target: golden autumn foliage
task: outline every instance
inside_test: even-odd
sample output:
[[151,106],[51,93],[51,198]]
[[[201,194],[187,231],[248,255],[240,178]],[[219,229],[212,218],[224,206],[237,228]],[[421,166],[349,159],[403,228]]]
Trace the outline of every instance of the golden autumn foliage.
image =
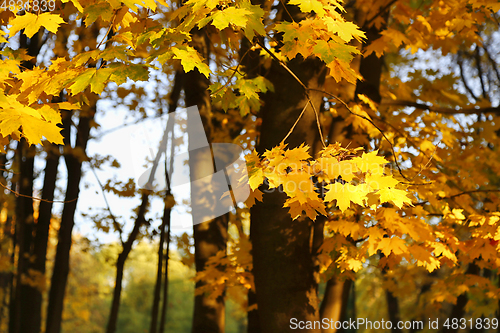
[[[157,77],[170,80],[176,72],[198,72],[209,80],[210,96],[221,140],[239,144],[245,148],[250,196],[229,223],[237,228],[229,233],[229,250],[213,256],[195,280],[211,281],[196,292],[214,298],[222,296],[228,286],[254,290],[251,244],[246,227],[250,207],[266,200],[266,193],[277,191],[287,195],[283,206],[295,223],[324,220],[324,237],[318,253],[318,269],[324,281],[336,274],[351,278],[368,279],[365,272],[376,267],[381,273],[375,279],[400,298],[409,292],[419,293],[432,273],[434,279],[420,303],[418,316],[427,316],[447,303],[455,304],[462,293],[472,294],[469,313],[475,316],[493,315],[486,304],[499,301],[498,275],[500,271],[500,97],[499,2],[491,0],[361,0],[348,2],[329,0],[248,1],[189,0],[181,3],[159,0],[58,0],[52,9],[29,9],[7,5],[0,13],[3,30],[0,34],[0,146],[5,153],[13,142],[25,140],[30,145],[47,144],[64,145],[61,111],[79,112],[99,98],[108,99],[141,115],[147,115],[143,102],[149,99],[171,103],[170,95],[151,97],[136,82],[154,85]],[[258,55],[256,67],[271,71],[271,63],[276,64],[303,88],[307,99],[297,123],[309,106],[313,108],[318,139],[316,148],[305,145],[288,147],[287,137],[277,146],[260,154],[255,150],[261,130],[263,97],[277,90],[267,75],[247,75],[252,69],[242,65],[244,58]],[[380,102],[356,91],[356,85],[369,80],[361,74],[359,61],[370,56],[384,59],[379,90]],[[314,58],[326,66],[324,82],[320,88],[311,88],[291,71],[292,64]],[[17,46],[19,38],[43,38],[51,50],[36,58]],[[131,180],[123,186],[110,179],[102,189],[117,196],[134,198],[139,193]],[[210,43],[211,57],[206,59],[192,44],[195,30],[204,30]],[[95,27],[98,38],[90,43],[82,37]],[[321,109],[315,108],[310,95],[321,94]],[[12,270],[11,264],[1,255],[0,270]],[[44,278],[35,274],[24,283],[36,285]],[[294,20],[286,7],[300,13],[301,20]],[[62,53],[70,36],[75,43]],[[169,195],[168,209],[178,203]],[[75,301],[73,311],[83,311]],[[193,264],[186,249],[186,263]],[[248,51],[240,52],[243,44],[248,44]],[[83,151],[79,160],[89,160]],[[478,267],[472,274],[467,267]],[[410,315],[409,305],[402,312]]]

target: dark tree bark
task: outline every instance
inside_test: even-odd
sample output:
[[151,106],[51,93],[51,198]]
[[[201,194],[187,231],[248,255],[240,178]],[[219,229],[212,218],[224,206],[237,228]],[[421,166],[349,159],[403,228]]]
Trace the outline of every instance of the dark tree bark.
[[[335,321],[341,321],[345,320],[347,312],[347,306],[349,299],[351,289],[353,284],[353,280],[347,279],[341,282],[338,278],[334,277],[327,281],[325,293],[320,308],[320,315],[321,319],[327,318],[327,319]],[[337,330],[333,324],[327,329],[323,329],[322,333],[329,333],[344,332],[342,328]]]
[[[197,273],[203,271],[209,258],[215,255],[220,251],[226,251],[228,215],[225,214],[210,221],[194,225],[193,234],[195,245],[195,264]],[[193,319],[192,333],[223,333],[225,329],[225,303],[223,295],[214,300],[202,295],[196,295],[195,299]],[[185,73],[184,80],[185,104],[188,106],[197,105],[207,138],[210,144],[213,131],[211,114],[210,97],[208,92],[209,80],[196,70]],[[211,150],[208,146],[206,149],[199,149],[195,152],[190,152],[190,179],[199,179],[212,174],[214,169]],[[192,45],[205,59],[209,59],[209,45],[205,31],[195,30],[192,34]],[[193,186],[192,191],[191,202],[192,206],[205,204],[197,201],[197,195],[193,195]],[[198,288],[204,285],[205,281],[197,281],[196,286]]]
[[[26,322],[30,319],[27,316],[31,300],[29,298],[29,285],[22,281],[29,276],[30,257],[33,245],[34,220],[33,217],[33,196],[34,160],[36,152],[35,147],[29,145],[25,139],[21,139],[19,143],[16,155],[18,159],[19,171],[20,173],[17,182],[18,192],[20,195],[16,200],[16,209],[15,213],[16,217],[16,241],[18,248],[17,271],[12,288],[11,297],[9,307],[9,332],[14,333],[23,332],[29,333],[32,332],[25,329],[29,327]],[[39,31],[32,38],[28,38],[22,33],[20,37],[20,49],[26,49],[28,55],[35,57],[30,61],[23,61],[22,66],[27,69],[33,69],[36,62],[36,57],[39,53],[42,46],[40,42],[41,34]]]
[[150,333],[157,333],[157,327],[160,304],[162,283],[163,276],[164,256],[164,247],[166,232],[167,225],[170,221],[170,210],[165,207],[161,225],[159,229],[160,233],[160,239],[158,251],[157,273],[154,291],[151,321],[150,326]]
[[400,315],[399,302],[398,298],[390,291],[386,289],[385,293],[386,295],[387,309],[389,317],[389,319],[392,323],[391,332],[394,333],[401,333],[402,331],[401,329],[397,327],[397,324],[401,319]]
[[[254,272],[261,332],[291,332],[290,319],[295,317],[299,320],[319,320],[317,289],[318,282],[315,276],[314,252],[310,242],[314,230],[312,221],[303,218],[293,221],[283,205],[287,195],[278,191],[267,191],[264,187],[264,199],[251,208],[251,230],[252,250],[254,261]],[[267,93],[263,99],[261,135],[256,150],[261,153],[278,145],[285,137],[307,102],[304,89],[279,64],[273,63],[267,77],[274,85],[276,93]],[[326,72],[324,64],[317,60],[295,59],[288,63],[289,67],[308,88],[321,89]],[[316,130],[314,110],[309,106],[287,141],[289,148],[297,147],[303,143],[313,147]],[[322,99],[321,94],[309,93],[317,111],[319,110]],[[306,332],[319,332],[319,330],[302,330]]]
[[[450,315],[447,317],[451,319],[456,318],[459,320],[464,317],[465,313],[465,308],[467,304],[469,299],[466,291],[458,297],[456,302],[453,306]],[[469,274],[476,275],[479,273],[479,267],[474,263],[470,263],[465,274]],[[442,326],[441,331],[443,333],[454,333],[458,332],[458,328],[453,328],[451,324],[447,327]]]
[[[13,220],[12,218],[13,212],[9,209],[12,204],[12,195],[2,190],[0,193],[0,207],[7,209],[7,214],[5,222],[1,226],[3,236],[0,240],[0,248],[7,258],[10,257],[9,260],[10,264],[14,264],[13,257],[8,254],[10,253],[14,253],[13,248],[14,250],[13,242],[14,234],[11,229]],[[13,273],[9,271],[0,272],[0,289],[2,292],[0,299],[0,323],[4,322],[8,323],[9,311],[9,294],[11,290],[11,285],[13,277]],[[7,154],[0,154],[0,180],[1,184],[7,184],[7,175],[6,165],[8,160],[7,158]]]
[[[42,200],[39,205],[38,212],[38,218],[35,225],[34,240],[32,255],[32,261],[30,262],[29,269],[39,276],[45,278],[47,247],[49,239],[49,232],[52,215],[52,210],[58,170],[60,154],[59,146],[50,143],[46,143],[46,164],[44,172],[44,180],[42,194]],[[41,331],[42,315],[42,309],[44,285],[36,287],[26,285],[28,301],[25,306],[25,312],[30,314],[29,320],[23,320],[21,328],[22,332],[31,333],[37,333]],[[65,119],[63,121],[64,127],[63,132],[63,136],[69,135],[69,128],[72,122],[66,118],[71,117],[71,112],[64,112]]]
[[[46,261],[47,247],[49,235],[50,223],[52,215],[52,209],[57,176],[57,171],[59,163],[59,153],[57,145],[48,145],[42,197],[42,199],[48,201],[41,201],[39,207],[39,213],[36,225],[36,229],[34,241],[33,254],[33,262],[30,263],[30,269],[37,273],[42,277],[45,277],[46,267]],[[41,315],[43,286],[34,287],[27,285],[29,303],[28,301],[26,305],[26,310],[30,315],[29,320],[24,320],[22,324],[22,332],[29,332],[38,333],[41,329]]]
[[168,273],[169,265],[170,244],[171,232],[171,209],[169,208],[164,210],[164,215],[167,219],[166,223],[166,227],[167,231],[165,236],[166,248],[165,254],[163,255],[164,261],[163,291],[162,307],[160,320],[159,333],[164,333],[165,329],[167,314],[168,304],[169,276],[169,271]]
[[[64,206],[61,218],[60,229],[58,233],[58,240],[49,296],[49,300],[47,308],[46,333],[59,333],[61,328],[61,324],[65,292],[69,271],[69,265],[70,253],[72,242],[72,232],[74,225],[74,218],[80,189],[79,187],[82,174],[82,161],[79,157],[81,153],[85,154],[90,131],[90,125],[96,111],[96,101],[94,101],[90,107],[81,110],[79,120],[75,145],[72,149],[68,138],[66,138],[64,156],[67,168],[68,176],[68,180]],[[72,150],[78,150],[80,153],[74,154]]]
[[19,195],[16,200],[16,208],[15,212],[16,222],[16,241],[18,248],[17,273],[15,277],[15,283],[13,295],[10,305],[10,309],[9,332],[14,333],[24,332],[25,322],[29,318],[23,318],[26,314],[25,310],[28,303],[28,285],[22,280],[29,276],[29,260],[33,238],[34,223],[33,216],[33,201],[32,196],[33,192],[33,173],[35,152],[35,148],[29,146],[25,139],[21,139],[18,144],[16,156],[19,167],[19,178],[17,182],[17,191]]

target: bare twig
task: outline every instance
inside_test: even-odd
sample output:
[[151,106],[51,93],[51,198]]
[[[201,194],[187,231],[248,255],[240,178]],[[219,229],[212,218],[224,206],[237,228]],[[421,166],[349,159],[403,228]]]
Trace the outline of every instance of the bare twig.
[[111,210],[109,203],[105,194],[105,189],[98,176],[96,172],[94,167],[90,161],[88,161],[91,169],[94,175],[101,190],[102,195],[108,211],[113,221],[113,224],[119,233],[121,242],[123,244],[122,234],[122,230],[114,215]]
[[65,201],[56,201],[58,200],[52,201],[40,198],[22,194],[12,189],[0,182],[0,186],[14,194],[15,196],[19,196],[34,199],[32,200],[36,200],[51,203],[68,203],[77,200],[77,198],[71,200]]
[[314,90],[322,92],[327,95],[335,99],[341,103],[350,113],[365,120],[366,120],[372,124],[381,134],[384,138],[389,144],[394,157],[394,161],[396,165],[401,176],[408,181],[412,181],[406,177],[403,173],[401,168],[397,160],[397,156],[394,147],[393,143],[389,140],[382,130],[374,123],[372,119],[356,113],[352,111],[350,107],[343,100],[336,96],[332,94],[322,90],[316,89],[311,89],[309,90]]
[[297,119],[293,125],[288,133],[283,140],[283,143],[286,140],[293,131],[295,127],[300,120],[304,113],[307,108],[307,107],[310,102],[309,100],[308,100],[305,105],[302,111]]
[[500,107],[495,107],[473,108],[464,108],[460,109],[448,108],[436,107],[421,103],[411,101],[403,100],[395,100],[391,101],[382,101],[381,105],[387,105],[400,106],[413,107],[417,109],[424,110],[444,114],[476,114],[491,113],[500,114]]
[[[475,190],[465,191],[460,193],[445,197],[437,197],[438,200],[442,200],[451,199],[464,195],[467,195],[475,193],[483,193],[500,192],[500,189],[486,189],[484,190]],[[429,201],[424,201],[422,202],[414,203],[415,206],[424,205],[427,203],[429,203]]]

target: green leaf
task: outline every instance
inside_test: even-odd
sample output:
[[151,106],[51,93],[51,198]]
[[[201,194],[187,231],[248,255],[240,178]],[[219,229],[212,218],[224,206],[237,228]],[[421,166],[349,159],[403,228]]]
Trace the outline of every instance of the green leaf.
[[95,69],[87,69],[80,75],[73,80],[73,84],[69,87],[68,88],[71,92],[72,95],[75,95],[82,91],[86,89],[86,88],[90,83],[95,72]]

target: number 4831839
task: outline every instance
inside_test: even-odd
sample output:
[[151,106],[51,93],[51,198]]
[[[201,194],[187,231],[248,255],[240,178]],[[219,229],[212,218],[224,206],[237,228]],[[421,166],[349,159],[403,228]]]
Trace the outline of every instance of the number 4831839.
[[497,318],[490,319],[488,318],[482,318],[470,319],[466,320],[465,318],[452,318],[451,320],[448,318],[443,325],[445,328],[450,329],[450,328],[455,330],[458,329],[467,329],[465,328],[473,329],[477,329],[479,330],[484,329],[488,330],[489,329],[497,329],[499,325],[499,322]]
[[9,10],[15,13],[22,11],[42,12],[55,10],[55,0],[34,0],[30,1],[18,0],[0,0],[0,10]]

